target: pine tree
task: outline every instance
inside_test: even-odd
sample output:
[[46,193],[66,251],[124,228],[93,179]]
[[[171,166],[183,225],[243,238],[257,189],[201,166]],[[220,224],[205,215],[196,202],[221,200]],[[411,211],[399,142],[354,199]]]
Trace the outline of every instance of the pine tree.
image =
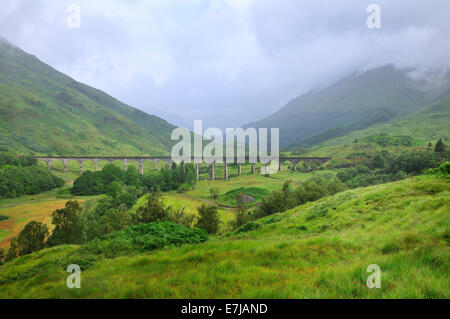
[[437,152],[444,152],[445,150],[445,145],[442,140],[443,139],[439,139],[436,144],[435,147],[434,151]]

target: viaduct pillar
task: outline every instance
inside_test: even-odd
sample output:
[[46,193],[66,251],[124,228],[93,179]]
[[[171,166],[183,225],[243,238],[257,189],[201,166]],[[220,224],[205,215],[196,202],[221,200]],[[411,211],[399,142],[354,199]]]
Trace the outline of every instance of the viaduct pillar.
[[228,180],[228,166],[226,161],[224,164],[224,169],[225,175],[224,179],[227,180]]
[[138,161],[139,167],[139,171],[142,176],[144,173],[144,159],[143,161],[142,159]]
[[295,171],[296,171],[296,169],[297,161],[291,161],[292,166],[292,170]]
[[215,167],[214,166],[214,162],[210,164],[210,180],[214,180],[215,179],[214,172]]
[[78,159],[80,170],[80,175],[82,175],[83,171],[82,172],[82,168],[84,161],[84,159]]

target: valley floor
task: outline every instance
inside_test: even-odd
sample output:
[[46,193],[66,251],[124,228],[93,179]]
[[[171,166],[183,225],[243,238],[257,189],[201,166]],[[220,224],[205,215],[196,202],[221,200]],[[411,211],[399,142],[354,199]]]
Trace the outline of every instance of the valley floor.
[[[230,234],[218,236],[202,243],[164,249],[148,253],[110,259],[90,255],[80,257],[77,246],[59,246],[18,258],[12,262],[0,267],[0,298],[450,298],[450,181],[429,176],[419,176],[397,182],[346,191],[251,223]],[[66,284],[68,262],[82,264],[81,289],[67,289]],[[381,289],[369,289],[366,284],[368,276],[367,267],[375,263],[381,267]]]

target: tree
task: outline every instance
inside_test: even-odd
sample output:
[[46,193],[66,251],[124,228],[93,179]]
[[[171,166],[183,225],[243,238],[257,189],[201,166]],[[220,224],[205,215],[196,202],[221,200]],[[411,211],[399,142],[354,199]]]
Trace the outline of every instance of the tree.
[[121,204],[117,209],[113,208],[109,209],[99,220],[98,229],[99,233],[98,236],[99,236],[115,231],[120,230],[130,225],[130,215],[127,211],[127,208],[125,204]]
[[78,201],[67,201],[63,209],[59,209],[55,210],[52,214],[52,222],[55,226],[54,230],[47,243],[52,246],[64,244],[80,244],[83,240],[83,227],[81,219],[81,214],[82,210]]
[[197,209],[199,214],[199,219],[196,225],[196,227],[204,229],[207,233],[214,234],[218,232],[218,230],[220,222],[217,206],[208,205],[206,204],[202,204],[202,206],[201,206]]
[[86,171],[73,182],[73,186],[70,193],[77,195],[96,195],[101,194],[104,190],[104,185],[109,185],[113,183],[103,184],[102,172],[96,172]]
[[347,189],[346,185],[337,177],[333,177],[335,178],[328,184],[328,190],[330,194],[335,194],[339,192],[343,191]]
[[122,187],[118,181],[114,181],[105,187],[105,189],[104,193],[107,195],[113,197],[111,198],[116,198],[118,194],[120,194],[122,191]]
[[434,151],[438,153],[445,152],[446,147],[445,146],[445,145],[442,140],[443,139],[439,139],[436,144],[435,147]]
[[245,206],[245,194],[241,192],[241,193],[238,194],[237,199],[237,205],[238,209],[236,213],[235,214],[235,219],[233,220],[229,223],[232,229],[236,229],[245,224],[248,220],[248,215]]
[[36,251],[42,250],[45,246],[45,241],[49,234],[48,229],[46,225],[35,221],[30,221],[24,228],[17,237],[12,239],[10,246],[6,259],[11,260],[19,256],[30,254]]
[[161,195],[158,191],[154,193],[150,193],[146,204],[138,208],[132,218],[134,224],[154,222],[166,220],[168,212],[166,208]]

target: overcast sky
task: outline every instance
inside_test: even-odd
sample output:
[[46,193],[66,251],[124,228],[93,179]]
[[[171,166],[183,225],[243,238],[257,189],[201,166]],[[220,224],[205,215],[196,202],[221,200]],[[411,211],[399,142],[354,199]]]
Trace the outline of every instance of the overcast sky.
[[[176,124],[183,122],[193,124],[193,119],[203,119],[204,126],[235,127],[263,118],[281,107],[291,99],[311,89],[325,86],[345,75],[393,62],[398,67],[413,67],[423,71],[450,67],[450,0],[416,1],[372,1],[227,0],[70,0],[0,0],[0,35],[38,58],[79,81],[103,90],[124,102],[152,114],[159,115]],[[369,29],[366,24],[367,6],[375,2],[381,6],[381,29]],[[78,4],[81,9],[81,29],[67,28],[67,4]]]

